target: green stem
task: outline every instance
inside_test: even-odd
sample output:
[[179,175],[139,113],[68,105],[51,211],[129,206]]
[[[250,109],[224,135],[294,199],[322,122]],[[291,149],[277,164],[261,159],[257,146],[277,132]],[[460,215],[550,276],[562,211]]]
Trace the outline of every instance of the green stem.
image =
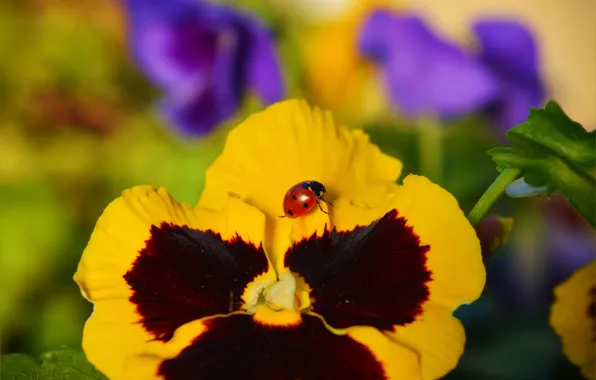
[[485,217],[489,211],[505,190],[506,186],[521,176],[521,170],[516,168],[505,168],[489,187],[478,201],[468,216],[468,219],[473,227],[477,227],[479,224]]
[[441,184],[443,173],[443,126],[434,118],[422,118],[418,124],[419,133],[418,138],[418,151],[420,174],[427,177],[434,182]]

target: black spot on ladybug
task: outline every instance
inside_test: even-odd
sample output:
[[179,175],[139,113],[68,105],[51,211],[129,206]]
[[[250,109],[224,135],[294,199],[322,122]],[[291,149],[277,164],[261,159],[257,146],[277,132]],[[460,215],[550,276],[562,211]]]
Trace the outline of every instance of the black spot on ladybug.
[[292,216],[293,214],[292,210],[288,210],[287,213],[288,215]]
[[297,199],[297,196],[296,195],[292,195],[292,199],[295,200]]
[[306,203],[303,204],[304,208],[308,208],[309,207],[309,203],[304,202]]

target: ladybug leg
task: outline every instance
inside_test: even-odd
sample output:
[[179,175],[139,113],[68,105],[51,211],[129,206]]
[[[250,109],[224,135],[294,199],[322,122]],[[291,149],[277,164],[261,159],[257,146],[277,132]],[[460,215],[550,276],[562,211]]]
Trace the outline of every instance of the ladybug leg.
[[320,202],[319,201],[318,199],[317,202],[316,202],[322,212],[326,214],[329,214],[329,212],[324,210],[322,207]]
[[318,198],[318,199],[332,206],[334,205],[330,202],[321,197]]
[[280,218],[284,218],[287,216],[283,215],[281,216],[278,217]]

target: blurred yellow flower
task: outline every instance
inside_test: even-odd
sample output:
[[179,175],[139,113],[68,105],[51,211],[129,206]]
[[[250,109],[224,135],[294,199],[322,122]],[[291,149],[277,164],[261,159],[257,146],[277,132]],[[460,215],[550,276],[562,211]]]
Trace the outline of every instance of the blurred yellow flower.
[[342,120],[357,117],[365,119],[373,118],[383,113],[388,106],[383,85],[374,66],[360,55],[357,48],[359,31],[366,18],[374,9],[383,8],[395,8],[396,1],[382,0],[363,0],[361,1],[349,1],[340,12],[336,12],[333,18],[329,19],[322,23],[315,23],[310,25],[305,32],[302,46],[307,82],[307,86],[314,101],[321,106],[333,110]]
[[[207,173],[205,192],[196,208],[175,201],[165,190],[142,186],[130,189],[107,207],[96,226],[74,277],[85,297],[96,305],[83,331],[83,348],[90,362],[111,379],[270,378],[439,379],[455,367],[464,349],[465,332],[451,311],[478,298],[486,282],[479,241],[453,196],[424,177],[407,176],[400,187],[395,184],[402,163],[381,153],[361,131],[338,128],[328,114],[293,99],[273,106],[251,117],[230,133],[224,151]],[[279,218],[283,196],[288,187],[307,178],[323,181],[333,202],[328,215],[317,209],[297,219]]]
[[550,323],[561,339],[564,352],[571,362],[579,366],[584,376],[588,379],[592,380],[596,379],[596,369],[595,365],[596,359],[596,259],[590,263],[576,271],[570,278],[555,289],[555,295],[556,299],[551,310]]

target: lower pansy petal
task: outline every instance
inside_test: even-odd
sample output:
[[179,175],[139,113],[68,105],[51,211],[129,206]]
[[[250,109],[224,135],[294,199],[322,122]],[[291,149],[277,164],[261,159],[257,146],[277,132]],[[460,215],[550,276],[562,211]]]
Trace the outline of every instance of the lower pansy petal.
[[[332,219],[334,227],[340,231],[351,231],[356,226],[368,226],[372,223],[387,217],[387,212],[396,212],[395,218],[402,221],[403,226],[387,239],[387,243],[399,242],[398,238],[406,231],[417,238],[418,243],[410,248],[426,247],[424,265],[431,274],[430,279],[426,284],[429,292],[428,299],[452,311],[462,304],[473,302],[481,295],[486,279],[486,273],[482,260],[480,243],[473,228],[459,207],[456,199],[444,189],[421,176],[409,175],[395,193],[386,198],[386,204],[379,208],[353,207],[346,203],[336,205]],[[406,247],[401,242],[395,249],[395,255],[404,255]],[[395,268],[378,266],[377,270],[382,271],[386,270],[388,277]],[[392,247],[386,244],[386,249]]]
[[460,323],[452,315],[453,310],[463,303],[474,301],[480,295],[484,285],[485,275],[479,242],[473,229],[450,194],[424,177],[408,176],[394,194],[387,196],[383,207],[375,208],[357,206],[345,200],[335,202],[331,219],[333,229],[323,229],[315,224],[310,225],[311,230],[316,232],[293,244],[287,251],[283,264],[298,277],[302,278],[310,291],[310,303],[306,309],[320,314],[333,329],[365,325],[375,327],[394,339],[419,353],[424,379],[440,377],[455,367],[463,351],[465,335]]
[[268,306],[261,306],[255,315],[237,314],[202,321],[205,328],[178,356],[162,361],[157,372],[165,379],[198,378],[205,379],[268,378],[293,380],[297,378],[306,379],[346,378],[355,379],[416,379],[419,372],[416,354],[396,344],[373,328],[358,328],[338,335],[329,331],[322,320],[317,316],[287,312],[261,311]]
[[439,186],[431,182],[425,177],[410,175],[404,179],[403,184],[396,192],[391,207],[397,210],[407,221],[407,225],[412,227],[414,231],[420,238],[421,244],[430,246],[427,256],[427,266],[432,273],[432,281],[428,284],[430,292],[430,300],[451,310],[455,310],[459,305],[474,302],[482,293],[486,279],[486,271],[482,260],[480,244],[475,231],[460,208],[455,197]]
[[401,344],[414,350],[420,354],[420,363],[422,379],[427,380],[440,379],[456,367],[463,352],[466,338],[464,329],[460,321],[452,315],[451,311],[431,303],[426,303],[420,316],[412,323],[402,327],[397,327],[395,333],[387,333],[390,337]]
[[[314,310],[320,313],[334,326],[333,319],[337,318],[335,327],[345,327],[354,323],[371,325],[386,329],[387,325],[410,323],[420,312],[422,304],[428,300],[453,312],[461,304],[476,301],[483,289],[486,275],[479,242],[475,232],[451,194],[423,177],[410,175],[394,194],[386,198],[386,205],[380,208],[356,207],[345,201],[336,201],[331,218],[335,230],[318,233],[293,244],[286,253],[285,266],[302,277],[313,290]],[[362,314],[362,319],[348,321],[349,315]],[[337,316],[325,315],[324,309]],[[312,226],[312,232],[318,227]]]
[[388,379],[400,379],[417,380],[422,379],[419,358],[418,354],[401,344],[397,344],[378,330],[374,328],[366,326],[348,328],[348,336],[358,342],[368,347],[378,361],[382,364]]
[[561,339],[563,351],[572,363],[579,366],[584,376],[588,379],[596,379],[595,356],[596,358],[596,260],[595,260],[576,271],[570,278],[555,289],[555,295],[556,299],[551,309],[550,324]]
[[365,209],[352,206],[344,202],[338,202],[335,207],[334,222],[348,217],[347,213],[358,212],[369,217],[369,221],[359,226],[351,225],[349,229],[319,229],[314,233],[295,243],[287,250],[284,263],[289,270],[301,277],[310,288],[311,310],[323,316],[328,323],[335,328],[367,325],[383,330],[392,330],[395,325],[403,325],[413,322],[421,312],[423,303],[428,300],[431,273],[427,267],[427,254],[430,247],[420,243],[420,239],[404,218],[393,209],[377,219],[374,213],[379,213],[379,209]]
[[85,297],[95,303],[94,312],[83,331],[83,346],[90,361],[110,378],[124,378],[122,364],[128,356],[136,354],[147,344],[168,342],[179,327],[197,319],[244,310],[254,305],[262,289],[275,281],[276,276],[262,248],[264,233],[264,216],[252,207],[232,198],[222,211],[194,209],[187,205],[175,202],[165,190],[142,186],[125,191],[122,196],[110,204],[99,219],[74,277]]

